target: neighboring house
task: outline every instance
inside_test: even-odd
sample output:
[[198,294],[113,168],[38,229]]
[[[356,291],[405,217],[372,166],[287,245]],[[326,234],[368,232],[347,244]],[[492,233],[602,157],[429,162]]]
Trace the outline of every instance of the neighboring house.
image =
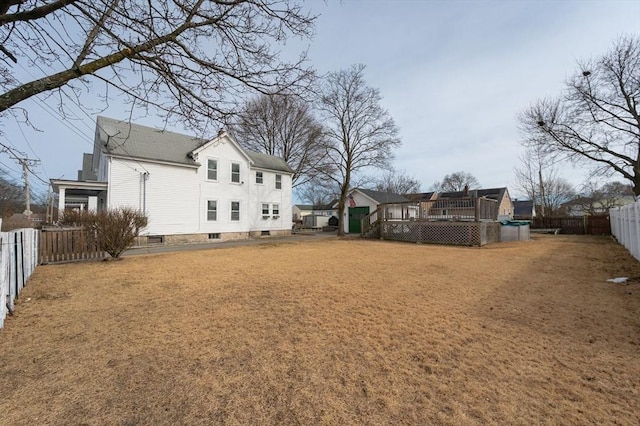
[[504,186],[499,188],[479,189],[466,191],[446,192],[437,194],[437,200],[448,199],[453,199],[467,197],[475,198],[478,197],[484,197],[498,202],[498,214],[497,218],[499,221],[504,220],[512,219],[514,212],[514,206],[509,195],[508,189]]
[[[345,208],[344,216],[342,221],[345,233],[360,233],[361,229],[361,219],[377,209],[381,204],[396,203],[409,203],[410,200],[401,195],[365,189],[355,188],[348,192]],[[417,216],[417,206],[413,206],[391,205],[385,209],[385,217],[388,219],[403,219],[408,220]],[[336,210],[338,207],[338,200],[332,205]]]
[[303,219],[303,217],[314,214],[313,213],[313,205],[307,205],[297,204],[292,206],[292,220],[295,222]]
[[337,203],[337,200],[333,200],[329,203],[324,205],[307,205],[297,204],[293,206],[292,211],[292,215],[293,221],[301,220],[305,216],[311,215],[331,217],[332,216],[337,216],[337,208],[332,207]]
[[512,201],[514,208],[513,218],[519,220],[532,220],[536,215],[534,202],[531,200],[516,200]]
[[288,234],[291,230],[290,212],[292,207],[291,177],[294,171],[280,158],[245,150],[223,130],[211,141],[98,116],[93,153],[83,155],[83,169],[78,173],[79,181],[51,180],[54,189],[59,195],[60,212],[67,207],[94,210],[131,207],[148,214],[148,225],[141,233],[150,242],[202,242],[212,240],[239,239],[252,236]]
[[594,200],[587,197],[579,197],[561,205],[559,209],[562,214],[569,216],[574,216],[603,215],[608,214],[610,208],[621,207],[625,205],[632,204],[635,200],[633,196],[629,195],[617,197],[614,199],[609,199],[603,202]]

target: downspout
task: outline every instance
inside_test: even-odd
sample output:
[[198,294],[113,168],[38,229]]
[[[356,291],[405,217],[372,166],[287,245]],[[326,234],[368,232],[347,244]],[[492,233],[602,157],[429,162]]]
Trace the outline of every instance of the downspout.
[[149,172],[145,172],[141,175],[143,175],[143,187],[142,211],[146,216],[146,180],[147,182],[149,176]]

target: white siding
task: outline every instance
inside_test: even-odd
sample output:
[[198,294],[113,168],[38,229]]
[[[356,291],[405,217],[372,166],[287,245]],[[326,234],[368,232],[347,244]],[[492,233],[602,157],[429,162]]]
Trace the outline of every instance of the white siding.
[[[249,188],[251,196],[250,213],[250,231],[277,230],[284,230],[291,229],[292,225],[291,215],[292,205],[291,175],[277,172],[258,169],[252,169]],[[263,219],[262,208],[263,203],[269,204],[270,212],[268,219]],[[282,175],[282,189],[275,189],[275,182],[276,174]],[[257,171],[263,172],[263,184],[257,184],[255,175]],[[274,204],[279,204],[279,214],[276,219],[271,211]]]
[[[196,170],[191,168],[113,158],[111,162],[108,195],[108,208],[114,208],[128,206],[142,211],[145,207],[149,220],[148,226],[142,231],[142,235],[154,235],[198,233],[199,228],[198,203],[198,182]],[[144,183],[144,172],[148,173],[146,185]]]
[[[236,149],[234,145],[223,138],[219,143],[213,144],[198,153],[198,161],[201,165],[197,172],[197,182],[199,202],[199,209],[198,214],[201,224],[200,228],[195,233],[249,232],[249,164],[244,155]],[[213,159],[217,161],[217,181],[208,181],[207,170],[207,159]],[[217,200],[217,221],[207,221],[207,200]],[[231,182],[231,163],[240,163],[240,183]],[[231,201],[240,202],[240,221],[231,221]]]
[[[251,169],[247,157],[230,142],[223,138],[218,143],[210,145],[198,153],[197,160],[201,165],[197,168],[157,163],[140,160],[127,160],[110,157],[108,171],[108,208],[127,206],[146,211],[149,221],[147,228],[142,231],[142,235],[199,234],[291,229],[291,213],[292,204],[291,175],[282,172],[282,189],[275,189],[275,172],[263,170],[264,184],[255,184],[255,170]],[[217,163],[217,181],[209,180],[207,174],[207,159],[215,159]],[[209,221],[207,217],[207,204],[208,200],[217,201],[217,220]],[[240,163],[240,183],[231,182],[231,163]],[[231,202],[240,202],[240,221],[231,221]],[[269,219],[262,219],[262,202],[270,205]],[[276,203],[279,208],[279,217],[274,218],[270,211]],[[144,173],[148,173],[145,186]]]

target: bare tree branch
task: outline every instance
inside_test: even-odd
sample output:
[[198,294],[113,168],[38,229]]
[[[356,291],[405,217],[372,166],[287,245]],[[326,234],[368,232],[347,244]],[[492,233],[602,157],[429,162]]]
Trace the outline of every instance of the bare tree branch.
[[520,115],[520,120],[524,146],[536,148],[547,154],[562,155],[571,161],[587,163],[606,175],[617,174],[633,183],[635,195],[640,195],[640,112],[637,107],[640,97],[640,38],[636,36],[618,38],[611,50],[595,60],[580,64],[578,72],[567,82],[565,90],[558,99],[544,99],[538,101]]

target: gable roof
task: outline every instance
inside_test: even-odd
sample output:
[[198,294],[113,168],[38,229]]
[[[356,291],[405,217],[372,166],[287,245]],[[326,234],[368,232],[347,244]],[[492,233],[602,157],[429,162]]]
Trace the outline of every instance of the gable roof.
[[244,152],[248,155],[252,162],[254,167],[259,168],[270,170],[286,172],[287,173],[294,173],[294,171],[282,158],[269,155],[248,150],[245,149]]
[[[96,142],[104,149],[107,154],[122,157],[128,157],[193,166],[199,166],[191,154],[211,141],[196,137],[154,128],[124,121],[98,116],[96,127]],[[246,150],[236,144],[238,149],[249,159],[252,166],[265,169],[293,173],[293,171],[282,158]]]
[[379,191],[371,190],[367,189],[355,188],[354,191],[358,191],[362,193],[375,201],[379,204],[390,203],[399,203],[408,202],[409,200],[405,197],[401,195],[397,194]]
[[203,139],[132,123],[100,116],[97,117],[96,140],[107,154],[123,157],[129,157],[196,166],[199,164],[187,155],[207,141]]
[[[499,187],[501,188],[478,189],[474,190],[470,190],[466,196],[470,196],[470,194],[476,193],[478,197],[484,197],[498,201],[502,200],[507,192],[507,187]],[[465,196],[465,191],[456,191],[454,192],[444,192],[438,194],[438,199],[447,198],[461,198]]]
[[405,194],[404,196],[409,200],[414,202],[429,201],[432,199],[435,192],[425,192],[423,193],[415,193]]

